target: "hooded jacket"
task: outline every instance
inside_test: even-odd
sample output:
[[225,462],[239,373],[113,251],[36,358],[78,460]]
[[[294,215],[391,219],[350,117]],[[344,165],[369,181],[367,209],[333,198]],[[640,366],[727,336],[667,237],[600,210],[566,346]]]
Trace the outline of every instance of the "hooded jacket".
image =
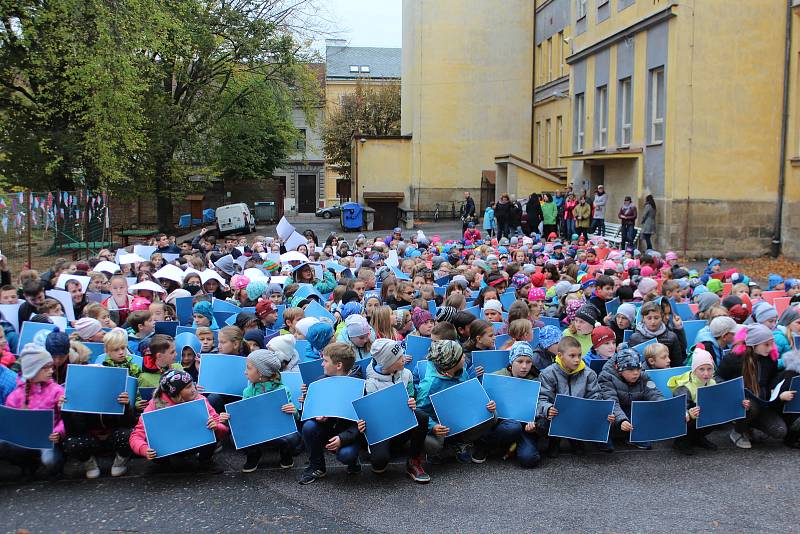
[[395,384],[401,381],[405,386],[410,399],[415,397],[415,392],[412,372],[404,368],[400,371],[389,375],[378,372],[375,368],[375,363],[374,359],[366,368],[366,374],[365,393],[368,394],[379,391]]
[[[134,454],[145,457],[149,447],[146,434],[144,427],[143,418],[140,417],[139,420],[131,434],[129,440],[129,444]],[[210,416],[214,418],[217,422],[214,432],[217,440],[225,437],[229,432],[228,426],[219,422],[219,415],[204,396],[197,396],[204,400],[207,409]],[[178,403],[173,402],[166,393],[161,393],[158,398],[152,398],[144,410],[145,413],[166,407],[174,406]]]
[[688,371],[682,374],[674,376],[669,379],[666,386],[672,391],[673,397],[677,397],[681,395],[686,395],[687,409],[694,407],[696,404],[698,388],[708,386],[715,385],[716,381],[712,378],[705,384],[699,381],[692,371]]
[[782,355],[787,352],[792,350],[790,338],[791,334],[787,332],[788,328],[785,326],[777,325],[775,330],[773,331],[773,335],[775,342],[779,355]]
[[[681,367],[686,359],[685,350],[685,341],[682,344],[678,334],[667,328],[660,334],[654,335],[644,327],[644,323],[640,323],[628,341],[629,346],[633,347],[655,337],[658,342],[667,346],[669,350],[671,367]],[[680,334],[685,339],[685,335],[681,329]]]
[[425,377],[420,381],[417,392],[417,409],[429,416],[428,427],[429,432],[438,422],[438,418],[429,397],[435,393],[464,382],[470,378],[465,367],[457,377],[447,376],[440,374],[433,363],[428,362],[426,370]]
[[54,425],[53,432],[59,433],[62,437],[65,436],[65,430],[64,423],[61,416],[61,411],[58,405],[59,400],[64,394],[64,388],[51,380],[44,383],[31,383],[26,404],[26,381],[18,380],[16,389],[10,393],[6,399],[6,406],[19,409],[42,410],[53,410],[54,414]]
[[621,376],[615,365],[605,365],[598,378],[598,383],[604,399],[615,401],[614,408],[615,424],[619,426],[623,422],[629,420],[633,401],[647,401],[664,400],[663,395],[654,382],[649,379],[644,369],[636,383],[630,384]]
[[555,405],[556,394],[562,394],[589,399],[602,400],[602,395],[597,380],[597,375],[587,366],[579,372],[568,375],[556,362],[542,371],[539,377],[541,386],[537,408],[537,416],[546,418],[549,408]]
[[[717,339],[711,334],[710,328],[708,325],[699,330],[693,345],[702,344],[703,348],[711,354],[714,359],[715,365],[718,367],[721,362],[723,355],[723,351],[719,344]],[[691,355],[686,361],[687,365],[691,363]]]

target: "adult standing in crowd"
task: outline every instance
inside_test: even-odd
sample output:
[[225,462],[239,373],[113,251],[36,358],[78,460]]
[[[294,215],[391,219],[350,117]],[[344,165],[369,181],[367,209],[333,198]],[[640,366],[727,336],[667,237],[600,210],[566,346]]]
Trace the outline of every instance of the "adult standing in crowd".
[[527,220],[528,228],[526,232],[529,235],[534,232],[539,233],[539,226],[543,220],[543,213],[540,201],[540,196],[536,193],[531,193],[525,207],[525,210],[527,214]]
[[577,233],[587,239],[590,225],[591,213],[591,208],[588,203],[585,196],[581,196],[579,202],[573,210],[576,221],[576,227]]
[[604,190],[604,186],[601,184],[597,186],[594,197],[592,201],[593,215],[591,228],[591,232],[596,235],[603,235],[605,228],[605,211],[608,198]]
[[558,209],[550,194],[544,193],[542,196],[543,202],[541,207],[543,215],[543,227],[542,234],[546,240],[552,233],[556,233],[556,222]]
[[520,200],[513,200],[511,203],[510,217],[509,224],[509,233],[513,233],[514,235],[518,235],[522,233],[522,214],[523,208]]
[[652,195],[647,195],[645,201],[641,222],[641,230],[642,236],[645,241],[647,250],[653,248],[651,240],[652,236],[655,232],[656,226],[656,217],[657,211],[654,199]]
[[469,222],[474,222],[475,218],[475,204],[470,192],[465,190],[464,195],[465,200],[461,210],[462,228],[462,235],[466,230]]
[[573,234],[576,232],[576,222],[574,210],[577,205],[577,203],[574,193],[568,193],[564,204],[563,215],[563,232],[562,234],[565,239],[571,239]]
[[495,204],[495,217],[497,221],[498,240],[504,237],[509,237],[509,226],[510,222],[512,205],[508,193],[501,194],[500,200]]
[[636,206],[633,204],[630,196],[626,196],[618,214],[622,227],[621,234],[621,248],[625,249],[627,244],[635,245],[634,241],[635,231],[635,222],[638,215]]
[[563,218],[564,214],[565,196],[560,189],[554,192],[553,202],[555,203],[557,209],[556,226],[556,233],[559,235],[563,234],[564,230],[564,222]]

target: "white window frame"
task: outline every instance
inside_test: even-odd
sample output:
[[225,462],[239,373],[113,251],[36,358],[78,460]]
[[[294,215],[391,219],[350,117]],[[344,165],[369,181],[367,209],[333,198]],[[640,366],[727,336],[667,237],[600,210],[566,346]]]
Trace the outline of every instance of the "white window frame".
[[587,0],[576,0],[577,4],[577,11],[576,9],[577,16],[577,20],[581,20],[587,16]]
[[359,66],[357,65],[350,65],[349,68],[349,72],[352,73],[358,73],[359,71]]
[[552,145],[551,140],[552,130],[551,119],[545,119],[545,164],[547,168],[551,168],[551,149]]
[[560,115],[556,117],[556,136],[557,134],[556,143],[556,163],[558,167],[562,167],[562,162],[561,158],[563,147],[563,117]]
[[[659,97],[663,100],[665,97],[665,91],[664,66],[656,68],[650,70],[650,88],[651,92],[650,97],[650,144],[656,144],[663,143],[664,139],[664,115],[659,116]],[[660,113],[664,113],[666,107],[664,102],[664,109]],[[660,129],[660,136],[657,134]]]
[[536,85],[542,84],[543,80],[543,75],[544,69],[542,68],[543,58],[544,42],[537,45],[536,54],[537,54],[536,61]]
[[535,123],[537,144],[536,158],[536,162],[535,162],[537,166],[541,166],[542,162],[542,126],[540,120]]
[[576,141],[575,152],[583,152],[584,148],[585,130],[585,93],[580,93],[575,95],[575,107],[576,129]]
[[547,81],[553,80],[553,52],[554,54],[553,45],[553,38],[551,37],[547,39],[548,46],[547,55],[547,72],[548,74]]
[[597,125],[597,138],[595,141],[595,147],[598,149],[606,149],[608,144],[608,86],[604,85],[596,88],[596,102],[595,106]]
[[565,59],[564,49],[565,45],[564,40],[564,34],[563,30],[557,34],[558,41],[559,47],[559,61],[558,72],[560,77],[564,75],[564,57]]
[[370,66],[368,65],[361,65],[359,69],[361,73],[370,73]]
[[620,102],[620,146],[626,147],[631,145],[632,135],[632,78],[629,77],[619,80]]

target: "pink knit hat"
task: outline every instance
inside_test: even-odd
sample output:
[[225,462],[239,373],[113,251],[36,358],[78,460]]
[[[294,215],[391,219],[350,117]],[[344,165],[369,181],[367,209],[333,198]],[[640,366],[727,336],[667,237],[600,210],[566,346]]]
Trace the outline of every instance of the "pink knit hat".
[[699,346],[697,346],[694,351],[692,357],[691,371],[694,373],[696,369],[703,365],[710,365],[714,368],[714,361],[712,356],[710,353]]
[[151,303],[151,301],[144,297],[134,297],[131,302],[130,307],[130,311],[141,311],[148,310]]
[[527,297],[529,301],[544,301],[546,298],[546,291],[541,287],[531,287],[528,293]]

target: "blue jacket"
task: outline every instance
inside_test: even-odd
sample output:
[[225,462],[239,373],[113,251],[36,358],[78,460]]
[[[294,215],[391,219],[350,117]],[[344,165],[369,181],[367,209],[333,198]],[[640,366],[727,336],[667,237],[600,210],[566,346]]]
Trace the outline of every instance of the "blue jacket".
[[[694,347],[699,343],[702,343],[706,350],[713,355],[715,363],[715,368],[719,366],[724,355],[723,350],[719,345],[718,340],[710,333],[710,328],[708,325],[699,330],[694,341],[690,344],[692,356],[694,351]],[[691,366],[691,357],[684,363]]]
[[439,422],[430,399],[431,395],[468,380],[471,378],[466,371],[466,367],[458,377],[445,376],[440,374],[433,363],[428,362],[425,377],[421,380],[417,389],[417,396],[416,400],[417,408],[429,416],[428,427],[429,431]]
[[496,229],[496,222],[494,213],[494,209],[490,207],[487,207],[484,212],[483,229],[485,230]]

